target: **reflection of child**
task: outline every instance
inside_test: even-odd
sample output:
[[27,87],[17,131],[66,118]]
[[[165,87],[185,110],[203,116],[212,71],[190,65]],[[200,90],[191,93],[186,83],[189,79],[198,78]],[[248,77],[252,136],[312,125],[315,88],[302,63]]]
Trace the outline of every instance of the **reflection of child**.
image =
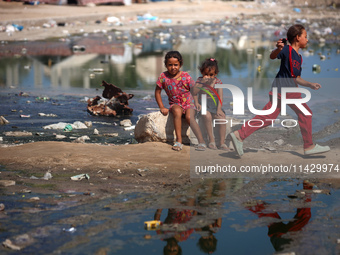
[[195,231],[202,232],[202,231],[207,232],[207,235],[201,236],[197,244],[202,252],[209,254],[210,254],[216,251],[217,245],[217,240],[213,233],[215,233],[221,228],[222,220],[223,219],[219,218],[213,221],[215,222],[213,223],[200,229],[195,229]]
[[[258,215],[259,218],[265,217],[274,218],[273,222],[268,225],[268,235],[273,246],[276,251],[282,251],[284,248],[284,246],[292,242],[294,235],[284,235],[290,232],[296,232],[301,231],[302,228],[307,225],[311,217],[311,209],[308,207],[298,208],[293,220],[291,220],[287,223],[283,223],[281,218],[277,212],[270,212],[266,211],[267,205],[264,201],[253,206],[248,207],[248,209]],[[313,186],[314,185],[304,180],[303,185],[303,190],[312,190]],[[311,202],[311,193],[305,193],[304,202],[308,203]],[[275,219],[280,220],[275,222]]]
[[[202,75],[203,76],[198,78],[194,91],[194,96],[195,106],[199,112],[201,110],[201,106],[197,97],[207,93],[203,90],[209,91],[209,87],[214,88],[216,84],[222,84],[221,80],[215,77],[219,73],[217,60],[212,58],[208,58],[203,62],[199,68]],[[208,147],[215,150],[217,149],[213,133],[212,120],[215,119],[226,119],[225,113],[222,108],[223,91],[220,87],[217,91],[219,98],[213,93],[210,93],[214,98],[207,96],[207,111],[205,115],[202,115],[209,139],[209,143]],[[220,149],[229,151],[230,150],[225,143],[226,129],[226,124],[219,124],[219,137],[220,135],[219,147]]]
[[[268,115],[258,116],[249,121],[238,130],[230,134],[234,146],[239,156],[243,155],[243,140],[245,139],[255,131],[261,128],[271,125],[273,120],[275,120],[281,111],[281,88],[286,87],[297,87],[299,84],[310,88],[317,91],[322,86],[319,84],[306,81],[300,77],[301,73],[302,56],[298,52],[300,48],[305,48],[308,42],[306,29],[302,25],[298,24],[290,27],[287,32],[287,38],[290,44],[285,46],[281,39],[277,41],[276,45],[277,47],[270,55],[270,59],[281,58],[281,64],[280,69],[272,85],[278,89],[278,98],[277,107],[274,112]],[[306,115],[294,104],[289,104],[292,110],[294,110],[298,117],[298,121],[304,143],[304,154],[309,155],[326,152],[330,150],[329,146],[322,146],[313,143],[312,136],[312,115]],[[287,98],[292,99],[301,99],[301,93],[287,93]],[[270,91],[270,100],[262,110],[268,110],[272,108],[272,94]],[[312,114],[312,112],[308,106],[305,103],[301,105]],[[251,120],[251,126],[249,123]]]
[[[160,74],[160,75],[156,83],[157,85],[155,91],[155,97],[162,114],[166,116],[170,110],[172,112],[174,119],[174,125],[176,137],[176,141],[172,148],[173,149],[178,151],[182,149],[182,139],[181,132],[182,120],[183,115],[190,126],[190,116],[194,116],[194,111],[189,108],[193,108],[192,101],[192,97],[190,91],[193,83],[192,79],[188,73],[180,70],[180,69],[183,64],[183,60],[181,54],[177,51],[171,51],[166,54],[164,62],[167,71]],[[199,127],[196,121],[192,121],[191,128],[197,138],[199,143],[205,143]],[[170,109],[165,108],[162,101],[161,94],[161,89],[165,90],[169,100]]]
[[[167,237],[163,240],[167,241],[167,243],[163,250],[164,254],[178,255],[182,254],[182,250],[178,243],[179,242],[187,240],[194,231],[194,229],[190,228],[192,229],[188,229],[181,231],[167,231],[157,230],[157,234],[161,234]],[[196,216],[196,211],[183,209],[169,208],[168,210],[168,214],[162,225],[167,224],[184,224],[190,221],[195,214]],[[157,209],[157,210],[154,216],[154,220],[160,220],[161,212],[162,214],[162,209]]]

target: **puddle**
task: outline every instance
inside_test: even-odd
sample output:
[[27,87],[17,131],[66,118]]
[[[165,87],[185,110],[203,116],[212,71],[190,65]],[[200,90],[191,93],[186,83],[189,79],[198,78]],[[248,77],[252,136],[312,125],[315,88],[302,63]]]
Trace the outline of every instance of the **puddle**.
[[[64,194],[43,195],[39,194],[27,194],[25,198],[20,194],[2,194],[2,201],[7,207],[1,214],[0,221],[1,226],[0,239],[21,240],[24,254],[47,254],[51,253],[84,254],[99,254],[104,251],[108,254],[201,254],[205,253],[224,254],[228,252],[234,254],[272,254],[278,251],[309,255],[313,246],[313,254],[336,254],[339,248],[337,241],[339,237],[339,189],[319,180],[311,182],[294,179],[263,179],[259,180],[239,179],[229,179],[227,180],[210,180],[194,185],[189,189],[174,193],[168,196],[158,197],[147,194],[130,194],[98,200],[83,206],[80,202],[82,194],[77,194],[66,202],[59,201]],[[157,219],[162,222],[159,228],[152,230],[145,229],[144,222]],[[27,202],[30,196],[39,196],[41,201]],[[2,254],[13,254],[11,250],[1,247]],[[26,233],[26,238],[19,236]],[[319,194],[319,190],[326,192]]]

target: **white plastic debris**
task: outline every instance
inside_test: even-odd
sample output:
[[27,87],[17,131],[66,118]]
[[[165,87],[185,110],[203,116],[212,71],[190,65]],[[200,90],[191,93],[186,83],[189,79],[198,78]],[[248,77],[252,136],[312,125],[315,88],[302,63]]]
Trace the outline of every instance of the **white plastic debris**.
[[57,115],[55,114],[49,113],[51,114],[39,113],[38,114],[39,116],[46,117],[57,117]]
[[124,128],[125,131],[134,130],[135,129],[135,125],[127,127]]
[[85,179],[89,180],[90,178],[88,174],[79,174],[81,175],[76,175],[71,177],[71,180],[78,181],[84,179]]
[[72,124],[68,123],[60,122],[56,124],[52,124],[45,126],[43,126],[43,129],[64,129],[67,125],[71,125],[72,127],[72,129],[87,129],[87,126],[83,123],[79,121],[77,121]]
[[128,127],[132,126],[132,123],[130,119],[126,119],[121,121],[120,122],[120,126]]

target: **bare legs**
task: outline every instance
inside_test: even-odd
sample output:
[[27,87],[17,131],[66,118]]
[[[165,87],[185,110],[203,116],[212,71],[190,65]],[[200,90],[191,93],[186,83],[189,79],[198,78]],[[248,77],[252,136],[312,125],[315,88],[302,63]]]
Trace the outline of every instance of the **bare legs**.
[[[176,137],[176,141],[180,143],[182,143],[182,132],[181,134],[182,120],[183,110],[181,107],[177,105],[173,105],[171,108],[171,112],[173,113],[174,121],[174,125]],[[185,111],[185,117],[186,121],[191,128],[195,135],[198,140],[199,143],[204,143],[204,140],[202,134],[198,125],[194,117],[195,113],[195,109],[189,109]]]

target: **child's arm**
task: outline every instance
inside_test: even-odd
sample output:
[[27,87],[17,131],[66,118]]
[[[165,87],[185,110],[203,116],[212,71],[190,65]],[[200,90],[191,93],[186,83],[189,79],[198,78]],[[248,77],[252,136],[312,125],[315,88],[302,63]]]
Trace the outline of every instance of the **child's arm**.
[[309,82],[305,80],[299,76],[296,78],[296,82],[300,85],[311,88],[311,89],[316,90],[317,90],[321,88],[321,85],[319,83],[315,83]]
[[168,114],[169,110],[170,109],[165,108],[163,103],[162,100],[161,95],[161,91],[162,89],[160,87],[156,86],[155,93],[155,98],[158,105],[162,114],[165,116]]
[[[218,99],[217,112],[217,116],[220,117],[224,117],[225,115],[222,110],[222,105]],[[223,90],[222,88],[218,88],[217,90],[218,94],[221,99],[221,100],[223,104]]]
[[281,39],[279,39],[276,44],[276,46],[277,48],[272,51],[270,55],[270,59],[276,59],[278,54],[280,53],[284,46],[284,44]]
[[199,88],[202,88],[203,86],[201,82],[201,81],[200,77],[196,82],[194,86],[192,88],[192,95],[194,96],[198,94],[200,90]]
[[194,95],[193,94],[194,104],[195,106],[197,111],[199,111],[197,112],[201,111],[201,105],[199,104],[198,95],[198,94]]

